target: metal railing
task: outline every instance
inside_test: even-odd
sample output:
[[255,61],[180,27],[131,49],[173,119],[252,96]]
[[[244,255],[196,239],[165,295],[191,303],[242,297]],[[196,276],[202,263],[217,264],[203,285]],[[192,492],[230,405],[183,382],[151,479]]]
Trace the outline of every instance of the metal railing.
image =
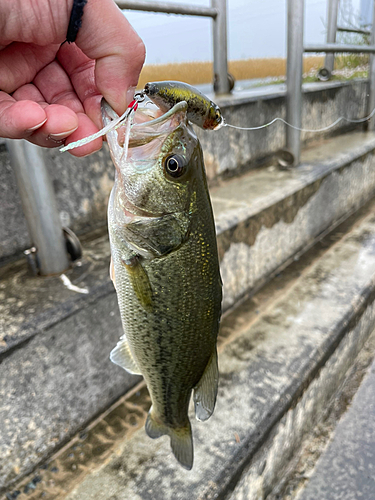
[[[327,37],[326,39],[327,45],[336,43],[337,26],[337,22],[339,9],[339,0],[328,0],[327,5]],[[326,53],[325,62],[324,68],[320,70],[319,74],[322,80],[327,80],[331,75],[334,68],[334,53]]]
[[354,33],[358,34],[369,35],[371,34],[371,30],[366,29],[362,28],[351,27],[347,26],[348,27],[341,26],[337,26],[337,31],[342,32]]
[[[10,154],[11,164],[15,174],[31,240],[34,247],[33,251],[38,272],[43,275],[55,274],[65,271],[69,265],[66,236],[61,224],[54,192],[44,159],[42,149],[25,141],[15,141],[7,140],[7,146]],[[227,25],[226,0],[211,0],[211,7],[203,7],[145,0],[117,0],[117,5],[123,9],[139,10],[165,13],[207,17],[212,18],[213,22],[213,33],[214,89],[217,94],[225,94],[230,92],[230,83],[228,78],[227,59]],[[69,245],[78,244],[74,241],[68,240]]]
[[[303,52],[326,52],[326,70],[332,72],[334,53],[370,53],[369,80],[369,95],[367,105],[368,115],[375,107],[375,55],[375,0],[373,11],[373,27],[371,31],[370,45],[366,46],[338,44],[334,43],[336,37],[338,4],[338,0],[329,0],[327,44],[304,45],[303,41],[304,23],[304,0],[288,0],[288,25],[287,30],[288,34],[287,61],[287,95],[286,112],[287,120],[293,127],[286,127],[286,147],[293,157],[293,166],[297,166],[300,162],[301,142],[301,134],[302,114],[302,88]],[[370,119],[368,126],[368,130],[375,130],[375,119]],[[328,59],[328,55],[332,55],[332,59]]]
[[[36,249],[41,274],[49,274],[63,272],[68,266],[68,260],[65,241],[52,186],[43,157],[41,149],[24,141],[7,141],[12,163],[16,176],[31,238]],[[330,33],[327,44],[303,46],[304,0],[288,0],[288,38],[287,61],[287,90],[286,119],[294,128],[286,127],[286,146],[294,159],[293,165],[298,165],[300,160],[301,142],[302,114],[302,90],[303,52],[324,52],[329,55],[339,52],[370,52],[368,111],[372,111],[375,107],[375,29],[371,31],[370,46],[339,45],[334,43],[335,39],[332,34],[337,28],[337,16],[338,0],[329,0],[332,11],[329,19]],[[217,94],[229,93],[230,88],[227,65],[227,37],[226,0],[211,0],[211,7],[201,7],[143,0],[117,0],[118,7],[126,9],[208,17],[213,19],[213,42],[215,90]],[[369,126],[371,130],[375,130],[375,120],[371,119]],[[375,18],[375,0],[374,2],[374,20]]]
[[227,46],[227,0],[211,0],[211,7],[203,7],[163,2],[144,0],[116,0],[116,4],[122,9],[145,11],[151,12],[183,15],[209,17],[213,19],[213,66],[214,70],[213,81],[214,90],[217,95],[230,93],[230,81],[228,77]]
[[[326,39],[327,45],[335,44],[336,42],[337,31],[367,35],[371,35],[371,30],[354,27],[348,27],[338,26],[339,2],[341,0],[327,0],[327,35]],[[334,52],[338,52],[325,50],[326,54],[324,67],[319,70],[318,76],[321,81],[326,81],[330,79],[334,66]],[[319,50],[314,50],[312,45],[309,49],[305,48],[305,52],[319,52]],[[365,52],[358,50],[353,44],[351,52]]]

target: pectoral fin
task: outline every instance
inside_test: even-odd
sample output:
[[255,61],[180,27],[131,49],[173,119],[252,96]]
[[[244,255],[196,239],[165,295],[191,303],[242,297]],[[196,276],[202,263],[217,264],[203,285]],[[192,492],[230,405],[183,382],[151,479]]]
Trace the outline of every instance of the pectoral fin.
[[110,356],[110,360],[130,373],[137,375],[141,375],[141,373],[134,358],[132,354],[127,340],[124,335],[117,344],[115,348],[111,351]]
[[194,390],[194,399],[196,418],[201,421],[207,420],[212,414],[214,410],[218,387],[218,377],[219,379],[218,368],[217,352],[216,349],[212,355],[200,380]]
[[111,257],[110,265],[109,269],[110,277],[112,281],[115,288],[116,289],[115,273],[114,268],[113,258]]
[[152,291],[148,276],[141,263],[138,256],[135,256],[128,260],[122,260],[122,264],[126,267],[129,277],[135,293],[138,299],[146,310],[152,310]]

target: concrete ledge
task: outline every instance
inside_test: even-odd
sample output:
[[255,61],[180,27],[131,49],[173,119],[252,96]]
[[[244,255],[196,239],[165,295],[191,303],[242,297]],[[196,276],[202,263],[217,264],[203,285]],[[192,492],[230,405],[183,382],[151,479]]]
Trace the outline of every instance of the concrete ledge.
[[122,330],[115,293],[112,293],[88,304],[77,313],[73,314],[36,335],[15,349],[0,361],[0,419],[1,423],[0,452],[0,489],[16,478],[28,472],[66,442],[71,436],[95,417],[98,413],[102,412],[140,379],[116,368],[109,360],[109,351],[117,342]]
[[[0,387],[5,425],[0,441],[0,468],[5,484],[28,471],[90,420],[133,386],[139,380],[112,366],[107,356],[121,334],[121,326],[113,287],[108,277],[109,249],[107,236],[98,236],[84,243],[84,259],[66,273],[71,282],[88,293],[78,293],[67,288],[59,277],[41,278],[29,277],[24,263],[17,263],[1,270],[0,295],[0,378],[4,382]],[[340,221],[370,198],[375,188],[375,174],[373,154],[375,135],[353,134],[346,137],[332,139],[320,147],[305,153],[305,162],[300,168],[290,172],[263,170],[235,179],[212,191],[217,226],[222,275],[224,280],[224,307],[228,308],[251,289],[259,287],[274,273],[293,259],[295,254],[306,249],[326,230]]]
[[205,424],[194,422],[193,427],[195,447],[195,463],[192,472],[183,471],[173,460],[167,439],[151,441],[142,429],[120,444],[112,457],[100,468],[89,475],[67,496],[65,500],[90,500],[94,498],[124,500],[175,500],[177,491],[179,500],[201,500],[230,498],[234,500],[265,498],[276,484],[288,462],[308,431],[316,422],[343,379],[347,370],[373,329],[375,317],[375,218],[372,213],[305,271],[284,296],[278,300],[251,325],[243,324],[240,332],[225,345],[219,356],[221,376],[218,403],[214,416]]

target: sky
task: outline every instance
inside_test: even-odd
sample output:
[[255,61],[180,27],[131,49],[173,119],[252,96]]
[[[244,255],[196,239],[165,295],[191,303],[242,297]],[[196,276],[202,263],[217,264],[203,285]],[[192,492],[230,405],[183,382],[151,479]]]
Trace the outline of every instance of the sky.
[[[207,61],[212,60],[211,19],[188,16],[181,16],[131,11],[124,11],[126,16],[145,43],[147,52],[146,63],[153,64],[170,63],[192,61]],[[286,57],[286,8],[287,0],[228,0],[228,56],[229,60],[253,58]],[[305,43],[325,43],[325,32],[327,0],[305,0]],[[360,2],[367,2],[371,0],[340,0],[341,17],[352,22],[359,18],[360,8]],[[176,3],[205,6],[210,6],[209,0],[172,0]]]

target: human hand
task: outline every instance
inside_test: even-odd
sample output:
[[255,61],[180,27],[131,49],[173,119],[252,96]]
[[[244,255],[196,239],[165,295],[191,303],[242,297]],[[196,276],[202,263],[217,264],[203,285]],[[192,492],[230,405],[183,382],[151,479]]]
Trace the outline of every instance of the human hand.
[[[122,114],[131,100],[145,57],[144,44],[112,0],[89,0],[84,9],[82,24],[75,43],[61,45],[66,37],[73,0],[0,0],[0,137],[18,139],[23,138],[39,146],[54,147],[70,143],[97,132],[101,128],[100,103],[102,95],[118,114]],[[100,149],[102,142],[100,138],[71,151],[74,156],[85,156]]]

